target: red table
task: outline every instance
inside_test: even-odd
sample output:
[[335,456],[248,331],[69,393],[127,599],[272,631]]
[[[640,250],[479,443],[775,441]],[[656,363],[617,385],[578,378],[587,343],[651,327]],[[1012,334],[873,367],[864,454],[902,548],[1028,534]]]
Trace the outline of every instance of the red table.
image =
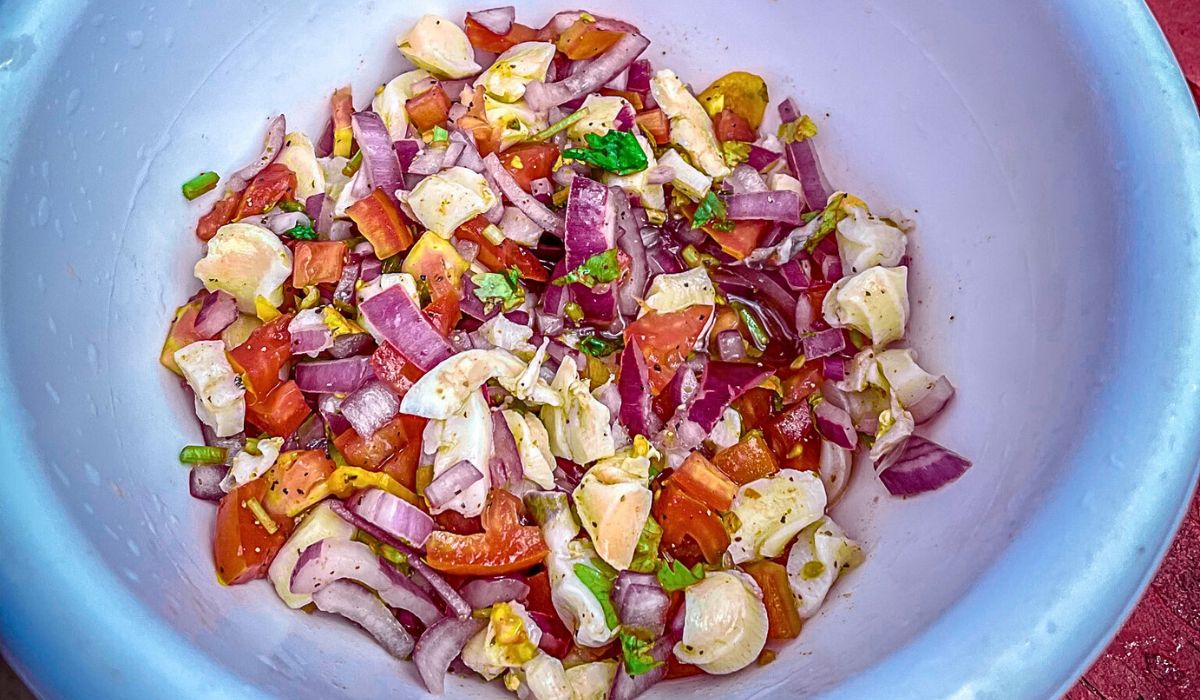
[[[1067,694],[1065,700],[1168,700],[1200,697],[1200,498],[1194,498],[1187,517],[1149,590],[1121,631],[1099,659]],[[1148,0],[1177,56],[1199,103],[1200,99],[1200,0]]]

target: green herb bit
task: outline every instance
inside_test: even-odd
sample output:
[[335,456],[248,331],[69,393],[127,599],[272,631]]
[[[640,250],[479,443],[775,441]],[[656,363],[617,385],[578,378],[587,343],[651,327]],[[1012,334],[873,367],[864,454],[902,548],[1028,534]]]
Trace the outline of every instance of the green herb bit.
[[713,192],[709,191],[697,206],[692,222],[692,229],[700,229],[707,224],[719,231],[729,231],[734,228],[734,224],[726,220],[726,209],[723,201]]
[[811,118],[807,115],[802,115],[800,118],[792,122],[780,124],[776,135],[785,143],[801,142],[807,139],[815,136],[818,132],[818,128]]
[[588,109],[579,109],[573,113],[557,121],[553,124],[532,136],[531,141],[544,141],[552,137],[585,117],[588,113]]
[[651,653],[654,643],[643,639],[633,634],[623,631],[619,634],[625,670],[632,678],[662,665],[663,662],[654,658]]
[[633,134],[616,130],[611,130],[602,136],[590,133],[584,135],[588,148],[574,148],[563,150],[562,157],[570,159],[584,161],[609,172],[619,175],[628,175],[645,170],[648,166],[648,160],[645,153]]
[[564,306],[564,313],[568,319],[575,323],[581,322],[584,318],[584,313],[581,306],[577,302],[569,301]]
[[257,498],[252,497],[243,502],[243,505],[248,508],[261,526],[266,530],[268,534],[274,534],[278,531],[279,527],[278,523],[273,519],[258,500]]
[[624,343],[619,339],[609,339],[596,336],[587,336],[578,342],[578,349],[586,354],[596,358],[601,358],[606,357],[620,350],[624,347]]
[[764,351],[770,341],[770,335],[761,321],[755,313],[748,307],[744,304],[734,301],[730,303],[737,313],[751,335],[751,339],[756,348],[760,351]]
[[842,204],[846,196],[843,192],[832,196],[825,209],[820,214],[821,222],[816,232],[809,237],[804,246],[807,252],[812,253],[822,240],[836,229],[838,223],[848,215],[842,208]]
[[598,569],[583,563],[576,563],[573,568],[576,575],[587,589],[596,597],[604,612],[606,625],[610,629],[615,629],[619,626],[620,622],[611,599],[611,593],[613,586],[613,578],[605,575]]
[[217,173],[210,171],[205,171],[183,183],[181,187],[182,193],[185,198],[189,200],[193,200],[215,188],[219,180]]
[[553,284],[557,286],[564,286],[568,284],[578,283],[591,288],[597,284],[613,282],[620,276],[620,267],[617,249],[613,248],[590,257],[582,264],[565,275],[553,280]]
[[705,572],[702,565],[698,563],[690,570],[678,560],[664,561],[656,574],[660,584],[666,592],[672,592],[683,589],[698,582],[704,578]]
[[448,141],[449,137],[448,131],[444,128],[440,126],[434,126],[432,130],[432,142],[437,142]]
[[179,454],[179,459],[181,463],[188,464],[223,464],[227,456],[227,449],[222,447],[209,446],[203,445],[190,445],[184,447]]
[[310,226],[299,224],[298,225],[286,231],[284,235],[297,240],[305,240],[309,241],[318,239],[318,233]]
[[731,168],[747,161],[750,153],[750,144],[746,142],[736,141],[727,141],[722,143],[722,151],[725,162]]
[[305,212],[306,209],[304,204],[296,200],[283,200],[277,205],[282,211],[290,213],[301,212]]
[[354,176],[360,168],[363,160],[363,151],[360,149],[347,163],[342,170],[343,175],[350,177]]
[[387,258],[382,261],[382,273],[397,273],[402,272],[402,268],[404,260],[404,256],[400,254]]
[[506,312],[523,305],[525,298],[525,290],[519,282],[521,278],[520,272],[514,268],[510,268],[501,273],[493,272],[475,274],[471,279],[476,286],[474,293],[479,300],[487,304],[499,303]]
[[654,573],[660,565],[659,548],[663,532],[661,528],[652,516],[647,518],[635,549],[635,553],[629,568],[633,571],[639,573]]

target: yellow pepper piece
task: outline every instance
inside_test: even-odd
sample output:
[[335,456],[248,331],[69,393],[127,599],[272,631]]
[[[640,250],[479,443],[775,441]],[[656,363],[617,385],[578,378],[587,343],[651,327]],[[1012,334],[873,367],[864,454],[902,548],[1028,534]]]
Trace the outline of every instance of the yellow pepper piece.
[[323,312],[323,320],[325,324],[332,332],[333,337],[335,338],[345,335],[366,333],[363,329],[354,322],[346,318],[332,306],[325,306]]
[[433,232],[426,231],[407,254],[401,267],[401,271],[409,274],[418,279],[439,267],[445,270],[446,277],[452,287],[456,289],[460,288],[462,275],[469,269],[470,265],[458,252],[452,243]]
[[255,312],[258,318],[265,323],[273,320],[281,315],[277,308],[267,299],[260,295],[255,297]]
[[503,653],[506,661],[514,665],[520,665],[532,659],[538,652],[538,647],[531,642],[522,619],[507,602],[500,602],[492,606],[490,621],[494,634],[494,642],[504,648]]
[[351,156],[351,147],[353,136],[351,128],[348,126],[335,129],[334,134],[334,142],[333,155],[348,158]]
[[719,78],[698,95],[698,100],[710,116],[714,116],[725,109],[729,109],[746,120],[755,130],[761,125],[766,108],[769,102],[769,95],[766,83],[759,75],[741,71],[735,71]]
[[330,496],[346,498],[356,491],[369,488],[378,488],[406,501],[414,505],[420,505],[417,496],[407,488],[385,473],[371,471],[356,467],[345,466],[336,468],[327,478],[312,488],[304,500],[296,503],[287,512],[288,517],[295,517],[322,500]]

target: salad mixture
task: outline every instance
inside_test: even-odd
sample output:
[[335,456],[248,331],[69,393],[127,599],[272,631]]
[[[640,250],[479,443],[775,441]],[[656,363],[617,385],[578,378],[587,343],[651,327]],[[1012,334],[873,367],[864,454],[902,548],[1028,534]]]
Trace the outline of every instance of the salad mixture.
[[954,389],[903,345],[909,313],[906,246],[911,225],[827,184],[817,158],[818,126],[790,98],[778,103],[779,127],[768,129],[769,86],[753,72],[731,71],[698,92],[670,69],[643,58],[650,41],[632,24],[579,11],[558,13],[540,30],[515,22],[513,7],[468,13],[464,25],[427,14],[396,41],[414,67],[364,97],[344,87],[332,93],[328,128],[315,140],[272,119],[260,158],[224,179],[208,171],[182,185],[187,199],[205,198],[196,234],[207,246],[194,271],[204,287],[176,313],[159,360],[190,387],[206,443],[183,448],[193,496],[217,502],[213,553],[218,579],[228,586],[266,577],[286,606],[345,616],[397,658],[412,658],[427,689],[439,694],[449,669],[497,680],[526,699],[632,698],[667,677],[728,673],[773,660],[777,641],[795,638],[863,551],[829,515],[860,452],[892,495],[913,496],[961,477],[971,463],[914,431],[944,408]]

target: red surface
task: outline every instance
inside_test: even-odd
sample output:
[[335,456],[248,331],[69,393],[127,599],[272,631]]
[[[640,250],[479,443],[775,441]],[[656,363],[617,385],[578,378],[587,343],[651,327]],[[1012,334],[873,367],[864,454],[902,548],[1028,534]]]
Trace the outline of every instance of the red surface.
[[[1065,696],[1065,700],[1144,700],[1200,698],[1200,498],[1194,497],[1188,515],[1149,590],[1121,631],[1104,653]],[[1175,52],[1196,98],[1200,103],[1200,0],[1148,0]]]

